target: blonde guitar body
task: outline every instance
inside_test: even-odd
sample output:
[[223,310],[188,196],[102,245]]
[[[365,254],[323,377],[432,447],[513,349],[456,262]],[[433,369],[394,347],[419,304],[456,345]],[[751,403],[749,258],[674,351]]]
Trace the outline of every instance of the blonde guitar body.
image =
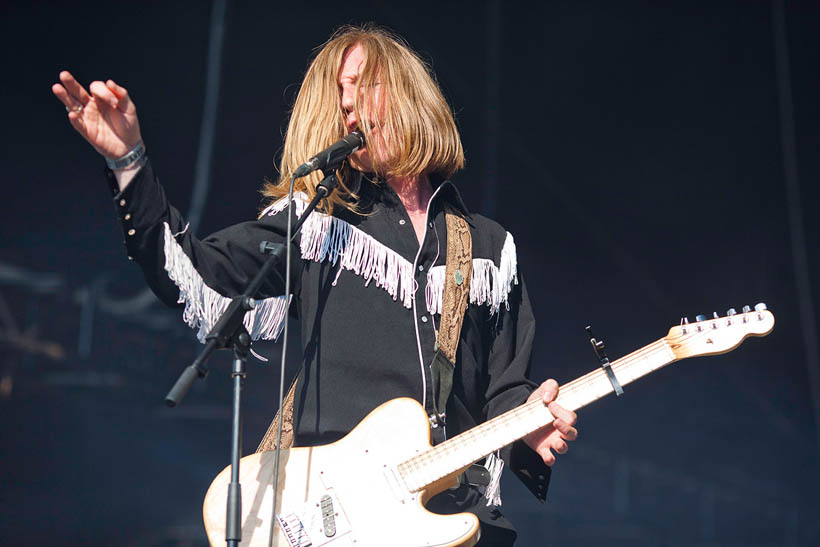
[[[404,398],[389,401],[373,411],[352,431],[342,439],[330,445],[283,450],[280,455],[279,488],[276,511],[273,506],[274,451],[262,452],[241,459],[240,480],[242,491],[242,545],[288,547],[370,547],[472,546],[477,542],[479,530],[477,517],[467,513],[444,516],[428,512],[423,505],[427,498],[457,483],[457,473],[439,480],[419,492],[411,492],[396,471],[397,464],[430,450],[429,422],[423,408],[415,400]],[[224,544],[226,499],[230,475],[229,466],[215,478],[205,498],[203,513],[208,538],[212,545]]]

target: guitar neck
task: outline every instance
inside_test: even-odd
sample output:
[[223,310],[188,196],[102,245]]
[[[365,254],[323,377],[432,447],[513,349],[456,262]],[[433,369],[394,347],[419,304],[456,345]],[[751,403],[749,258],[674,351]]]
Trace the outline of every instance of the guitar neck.
[[[411,491],[417,491],[440,479],[460,470],[503,447],[551,423],[554,418],[543,401],[535,400],[522,405],[457,436],[453,437],[399,465],[398,469]],[[622,387],[678,359],[663,338],[611,363],[611,368]],[[577,410],[613,392],[614,389],[604,369],[597,369],[560,387],[557,403],[566,409]]]

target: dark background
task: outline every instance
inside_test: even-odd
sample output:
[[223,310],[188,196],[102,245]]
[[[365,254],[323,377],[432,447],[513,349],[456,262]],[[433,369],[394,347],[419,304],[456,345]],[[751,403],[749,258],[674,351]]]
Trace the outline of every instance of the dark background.
[[[547,505],[538,504],[513,477],[504,481],[504,511],[520,528],[519,545],[820,545],[818,446],[805,334],[818,336],[811,312],[818,302],[818,191],[820,3],[787,1],[784,8],[794,125],[780,115],[772,4],[763,1],[661,2],[420,2],[407,3],[358,2],[352,7],[317,3],[231,2],[225,24],[211,181],[199,235],[256,215],[262,178],[275,176],[271,160],[281,149],[285,118],[312,50],[341,23],[373,21],[394,29],[431,62],[462,130],[469,166],[457,179],[471,209],[492,215],[514,234],[539,324],[533,376],[567,382],[597,366],[582,328],[591,323],[607,343],[610,357],[621,356],[666,334],[683,317],[766,301],[778,320],[769,338],[749,340],[731,354],[681,362],[627,387],[625,397],[604,399],[579,412],[580,438],[555,466]],[[192,2],[5,2],[0,19],[2,118],[0,155],[0,374],[0,536],[3,544],[205,545],[199,506],[212,477],[228,463],[230,381],[227,354],[212,363],[212,373],[174,410],[163,407],[163,395],[199,347],[177,311],[129,300],[145,290],[140,271],[126,257],[102,173],[102,161],[72,129],[49,87],[65,67],[84,83],[110,77],[127,86],[140,112],[143,136],[173,204],[188,211],[203,110],[211,3]],[[252,451],[273,415],[278,378],[277,345],[257,345],[272,363],[251,362],[246,394],[245,451]],[[790,210],[784,166],[783,130],[795,143],[800,198]],[[804,232],[808,269],[795,268],[794,226]],[[799,272],[808,276],[814,299],[795,283]]]

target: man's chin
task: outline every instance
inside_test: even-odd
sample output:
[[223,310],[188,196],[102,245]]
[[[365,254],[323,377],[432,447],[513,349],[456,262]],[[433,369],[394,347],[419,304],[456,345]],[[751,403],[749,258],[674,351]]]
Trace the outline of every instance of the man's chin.
[[349,163],[352,169],[366,173],[373,173],[373,167],[369,157],[365,151],[365,155],[358,155],[360,151],[349,157]]

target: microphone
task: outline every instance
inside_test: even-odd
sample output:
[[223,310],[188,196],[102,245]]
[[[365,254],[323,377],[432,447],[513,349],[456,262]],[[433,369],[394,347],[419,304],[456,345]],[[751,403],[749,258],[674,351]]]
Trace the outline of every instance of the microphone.
[[304,163],[298,167],[294,173],[294,178],[301,178],[318,169],[325,171],[337,168],[346,157],[360,148],[364,145],[364,135],[359,131],[354,131],[311,158],[308,162]]

